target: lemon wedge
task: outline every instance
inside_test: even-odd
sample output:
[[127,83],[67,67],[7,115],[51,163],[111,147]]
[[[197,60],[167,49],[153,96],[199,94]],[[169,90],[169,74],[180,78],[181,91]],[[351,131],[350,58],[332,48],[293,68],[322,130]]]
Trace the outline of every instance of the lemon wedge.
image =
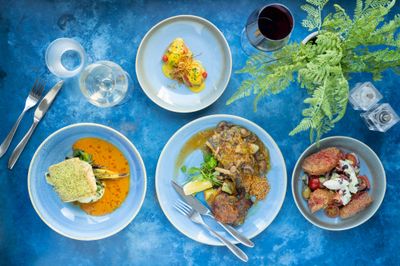
[[211,182],[207,180],[202,180],[204,181],[193,181],[189,182],[183,186],[183,190],[185,195],[190,195],[199,192],[203,191],[212,187],[212,183]]

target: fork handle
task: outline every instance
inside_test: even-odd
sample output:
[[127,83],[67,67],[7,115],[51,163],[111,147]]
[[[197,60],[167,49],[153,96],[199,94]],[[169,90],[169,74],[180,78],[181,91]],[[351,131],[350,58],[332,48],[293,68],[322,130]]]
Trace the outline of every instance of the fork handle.
[[242,250],[219,234],[210,227],[205,223],[202,223],[202,224],[207,230],[221,241],[224,245],[228,247],[230,251],[240,259],[245,262],[246,262],[248,261],[248,257]]
[[19,116],[17,120],[13,126],[9,133],[3,142],[0,146],[0,158],[5,154],[8,149],[11,142],[21,121],[23,117],[26,112],[26,110],[24,109]]
[[13,152],[8,162],[8,168],[11,170],[14,166],[16,162],[20,156],[30,138],[36,127],[38,123],[38,121],[34,121],[32,125],[26,134],[16,147]]
[[221,227],[222,227],[231,235],[237,240],[244,245],[248,247],[254,247],[254,243],[252,241],[245,237],[239,232],[236,229],[229,225],[226,225],[217,220],[216,220]]

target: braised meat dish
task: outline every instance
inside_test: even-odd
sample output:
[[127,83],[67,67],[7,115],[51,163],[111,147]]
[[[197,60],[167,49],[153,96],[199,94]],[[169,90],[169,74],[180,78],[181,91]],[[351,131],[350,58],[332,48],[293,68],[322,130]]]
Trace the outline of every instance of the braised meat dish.
[[266,174],[269,168],[269,155],[267,150],[264,145],[254,133],[244,127],[224,122],[220,122],[207,136],[203,149],[205,154],[203,163],[200,168],[192,167],[187,171],[191,173],[190,180],[184,187],[185,193],[192,194],[204,191],[204,195],[207,202],[210,206],[217,220],[227,224],[238,225],[243,223],[249,209],[256,201],[265,199],[270,189]]

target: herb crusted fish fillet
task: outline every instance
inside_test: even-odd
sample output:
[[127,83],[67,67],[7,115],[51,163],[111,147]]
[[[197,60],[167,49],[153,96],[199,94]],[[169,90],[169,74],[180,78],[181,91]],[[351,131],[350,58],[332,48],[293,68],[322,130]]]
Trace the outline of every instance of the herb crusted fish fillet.
[[55,190],[60,197],[62,201],[67,202],[78,201],[90,197],[95,196],[97,188],[96,184],[96,180],[92,170],[92,166],[88,163],[77,158],[71,158],[73,159],[68,159],[60,163],[53,165],[49,167],[49,171],[46,177],[47,182],[54,187]]

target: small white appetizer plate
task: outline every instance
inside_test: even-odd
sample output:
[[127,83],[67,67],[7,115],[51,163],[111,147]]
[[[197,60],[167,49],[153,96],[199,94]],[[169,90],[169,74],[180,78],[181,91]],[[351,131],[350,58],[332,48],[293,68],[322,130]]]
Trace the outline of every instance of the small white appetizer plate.
[[[232,65],[232,59],[229,46],[225,38],[219,29],[213,24],[207,20],[200,17],[189,15],[181,15],[168,18],[160,22],[150,29],[143,39],[138,49],[136,60],[136,72],[139,83],[146,95],[155,103],[161,107],[168,110],[181,113],[185,113],[197,111],[207,107],[216,101],[222,94],[227,86],[231,75]],[[196,57],[203,65],[208,73],[204,90],[198,93],[193,92],[183,85],[174,80],[169,79],[162,73],[162,57],[168,47],[173,40],[178,37],[183,38],[186,44]]]
[[[139,153],[133,144],[123,135],[117,131],[109,127],[98,124],[88,123],[80,123],[71,125],[60,129],[46,138],[36,151],[30,164],[28,175],[28,188],[30,199],[35,210],[39,216],[51,229],[64,236],[78,240],[95,240],[108,237],[117,233],[127,226],[135,217],[138,213],[143,203],[146,192],[146,170],[142,159]],[[46,181],[45,174],[50,166],[64,160],[67,155],[71,155],[73,143],[80,139],[87,137],[92,137],[104,139],[114,145],[122,152],[129,163],[130,171],[130,186],[128,195],[122,205],[113,212],[103,216],[92,216],[87,214],[76,205],[72,203],[64,203],[58,196],[52,187]]]

